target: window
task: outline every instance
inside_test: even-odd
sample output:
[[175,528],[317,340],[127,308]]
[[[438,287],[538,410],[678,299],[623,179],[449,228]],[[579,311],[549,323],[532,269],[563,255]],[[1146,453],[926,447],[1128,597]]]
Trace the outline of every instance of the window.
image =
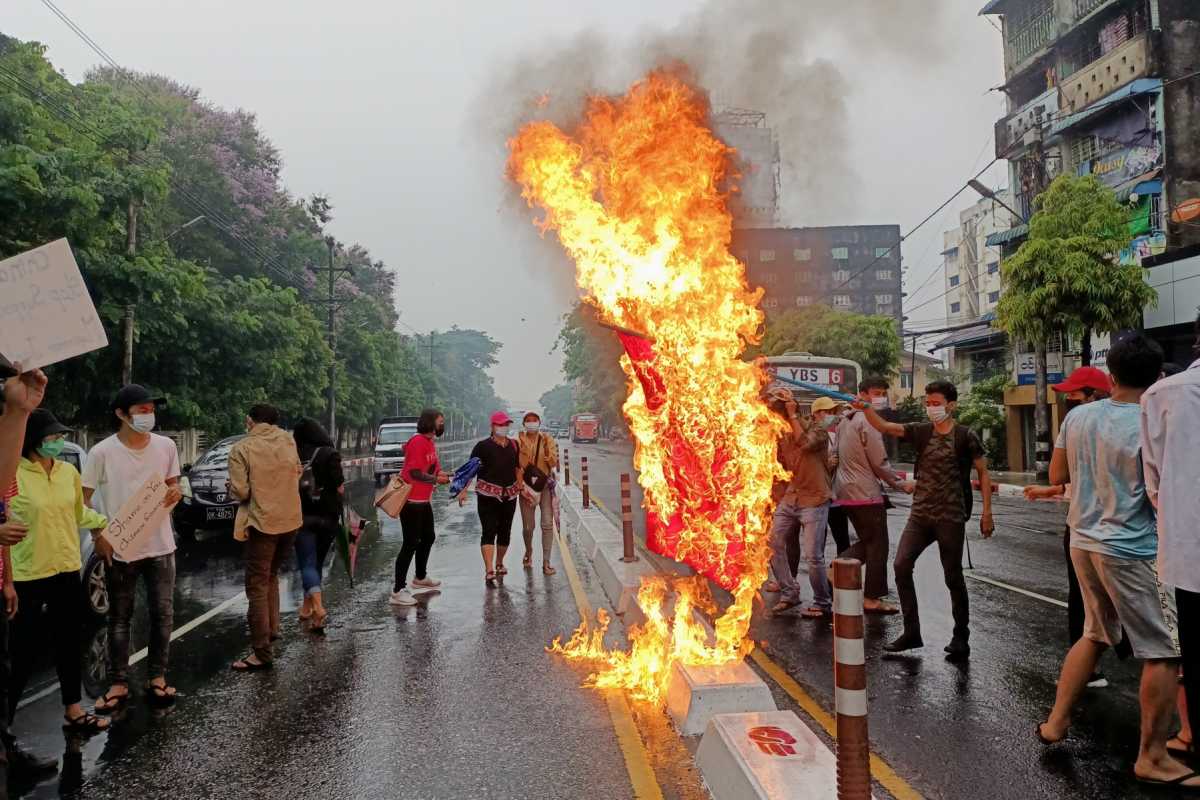
[[1000,298],[1000,292],[998,291],[988,293],[988,302],[993,304],[998,302]]
[[833,296],[833,303],[834,307],[843,308],[849,308],[851,305],[851,299],[849,295],[841,294]]
[[764,300],[763,303],[764,308],[771,310],[778,308],[779,303],[778,299],[769,297]]
[[876,247],[874,251],[875,258],[884,258],[891,254],[892,248],[888,247]]
[[772,272],[767,272],[760,275],[762,283],[768,285],[772,285],[776,283],[778,277],[776,273]]
[[1072,163],[1076,169],[1080,166],[1089,162],[1097,156],[1099,152],[1097,137],[1093,135],[1088,135],[1072,141],[1070,145],[1070,154]]
[[875,297],[875,301],[877,305],[889,304],[893,302],[893,294],[876,294]]
[[847,260],[849,257],[848,247],[836,247],[831,250],[832,259],[840,260]]
[[795,272],[796,282],[799,284],[807,284],[813,281],[813,274],[806,270]]
[[765,250],[760,250],[759,257],[760,262],[771,262],[775,261],[776,254],[774,250],[763,249]]
[[850,274],[849,270],[839,269],[841,270],[835,270],[832,274],[832,280],[839,284],[848,282],[850,279]]
[[793,249],[793,257],[796,262],[806,262],[811,261],[812,256],[812,252],[810,248],[806,248],[802,249]]
[[950,309],[952,314],[960,313],[961,309],[961,302],[955,302],[951,304]]
[[812,297],[805,295],[801,295],[796,297],[796,305],[799,307],[803,307],[808,306],[812,304]]
[[949,278],[949,285],[952,287],[958,286],[960,282],[960,277],[957,275],[951,275]]
[[900,374],[900,389],[908,389],[912,388],[912,371],[902,371]]
[[875,271],[875,279],[878,281],[890,281],[894,280],[894,271],[889,269]]
[[996,262],[989,262],[987,269],[988,274],[995,274],[999,272],[1000,264],[997,260]]

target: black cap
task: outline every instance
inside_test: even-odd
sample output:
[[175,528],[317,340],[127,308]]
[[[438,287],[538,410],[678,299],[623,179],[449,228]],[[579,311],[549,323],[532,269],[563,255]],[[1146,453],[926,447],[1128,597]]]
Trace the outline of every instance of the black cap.
[[130,384],[121,388],[117,393],[112,404],[112,410],[123,410],[133,406],[151,402],[157,404],[163,402],[164,398],[153,394],[142,385]]
[[48,436],[61,433],[71,433],[72,429],[62,424],[51,411],[44,408],[38,408],[31,413],[26,424],[28,439],[39,441]]

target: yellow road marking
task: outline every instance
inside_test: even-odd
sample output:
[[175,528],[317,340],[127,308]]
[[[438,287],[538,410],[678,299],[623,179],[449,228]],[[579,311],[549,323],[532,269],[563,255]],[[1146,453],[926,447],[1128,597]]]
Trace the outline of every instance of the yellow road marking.
[[[796,701],[798,705],[826,731],[828,735],[836,740],[836,718],[830,714],[807,693],[786,671],[767,656],[761,649],[756,647],[750,657]],[[923,800],[923,796],[894,771],[882,758],[873,753],[870,757],[871,776],[898,800]]]
[[[605,691],[604,694],[616,737],[622,752],[635,797],[639,800],[662,800],[663,796],[639,733],[626,697],[622,691]],[[565,571],[581,618],[591,621],[593,617],[593,610],[584,590],[562,533],[558,530],[557,535],[559,551],[563,561]]]

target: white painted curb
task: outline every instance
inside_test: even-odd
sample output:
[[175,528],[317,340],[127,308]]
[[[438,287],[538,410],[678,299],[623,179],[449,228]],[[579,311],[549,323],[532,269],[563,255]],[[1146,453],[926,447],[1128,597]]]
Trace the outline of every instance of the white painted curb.
[[715,714],[746,712],[765,712],[778,710],[767,684],[744,662],[715,666],[698,666],[674,664],[667,694],[667,709],[681,735],[693,736],[703,734]]

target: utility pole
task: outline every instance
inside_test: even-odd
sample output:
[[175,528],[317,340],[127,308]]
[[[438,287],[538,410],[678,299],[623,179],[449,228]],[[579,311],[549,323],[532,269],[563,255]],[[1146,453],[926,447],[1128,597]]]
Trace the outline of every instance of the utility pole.
[[[122,385],[132,384],[133,352],[136,305],[131,302],[126,304],[122,323],[123,337]],[[138,204],[132,196],[128,199],[127,210],[127,230],[126,255],[132,260],[136,254]]]
[[[1037,481],[1048,481],[1051,448],[1050,419],[1048,404],[1047,356],[1047,334],[1041,337],[1035,345],[1035,467]],[[1039,119],[1039,133],[1033,147],[1033,156],[1030,199],[1030,217],[1032,217],[1032,202],[1035,197],[1045,190],[1047,182],[1046,158],[1041,137],[1047,124]]]
[[326,236],[325,240],[328,250],[328,265],[324,270],[310,265],[309,269],[314,272],[327,271],[327,296],[325,300],[328,309],[327,320],[327,342],[330,352],[330,359],[328,367],[327,409],[327,418],[328,432],[335,442],[339,440],[336,427],[336,380],[337,372],[336,339],[336,312],[341,300],[335,293],[337,276],[342,275],[353,275],[353,270],[348,267],[339,268],[335,266],[335,255],[338,241],[332,236]]

